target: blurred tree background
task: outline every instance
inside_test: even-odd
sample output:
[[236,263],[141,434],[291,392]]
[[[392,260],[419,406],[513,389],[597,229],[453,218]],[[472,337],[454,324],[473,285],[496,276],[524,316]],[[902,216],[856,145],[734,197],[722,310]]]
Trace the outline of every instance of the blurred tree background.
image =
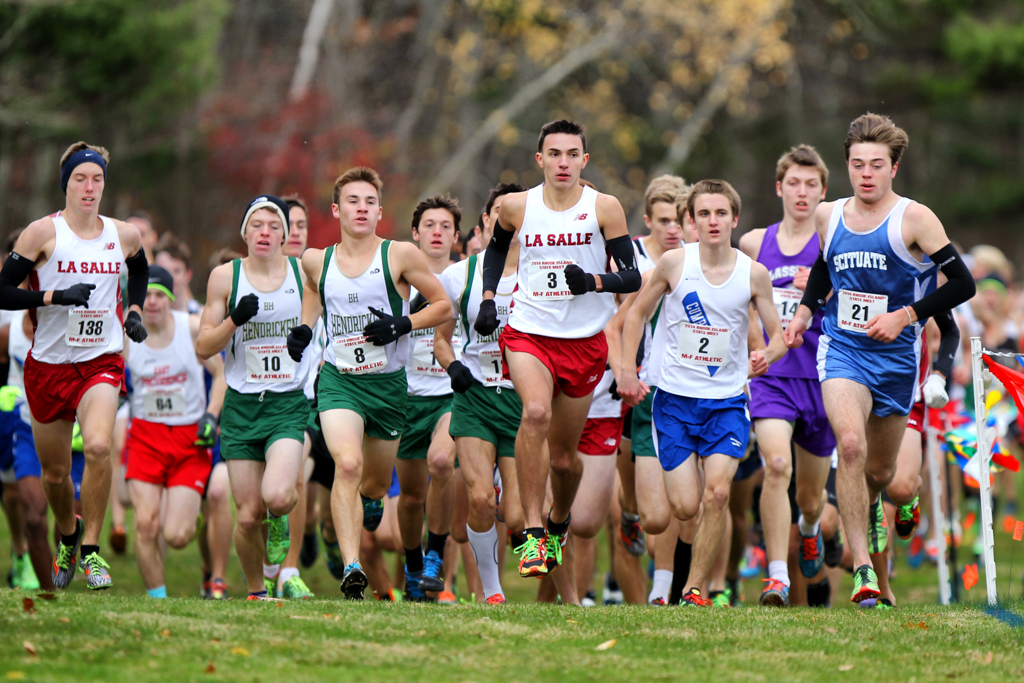
[[1024,209],[1024,4],[1008,0],[355,0],[7,0],[0,5],[0,234],[62,207],[58,162],[65,147],[79,138],[109,147],[113,159],[102,212],[120,217],[137,208],[154,214],[159,231],[174,231],[194,247],[197,291],[204,290],[208,254],[224,244],[237,245],[237,222],[248,199],[261,192],[300,193],[311,204],[311,246],[330,244],[338,234],[328,206],[334,178],[351,164],[372,164],[384,175],[385,234],[405,239],[411,208],[424,194],[448,190],[459,198],[471,225],[490,187],[499,180],[534,184],[541,179],[533,158],[538,127],[555,117],[575,117],[588,127],[591,161],[583,176],[621,200],[636,232],[646,182],[662,172],[729,179],[744,197],[740,232],[778,220],[781,210],[773,188],[775,160],[791,145],[815,144],[833,171],[830,199],[850,193],[841,145],[849,120],[868,110],[889,114],[910,133],[911,145],[896,181],[896,190],[930,205],[965,248],[982,241],[1002,247],[1014,261],[1024,256],[1015,221]]

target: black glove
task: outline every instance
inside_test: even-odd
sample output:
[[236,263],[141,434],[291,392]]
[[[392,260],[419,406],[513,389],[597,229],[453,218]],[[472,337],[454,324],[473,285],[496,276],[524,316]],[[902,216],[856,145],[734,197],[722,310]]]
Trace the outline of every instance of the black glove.
[[130,311],[124,321],[124,331],[131,340],[137,343],[141,343],[147,338],[148,333],[142,322],[139,313],[135,311]]
[[378,317],[378,320],[374,320],[368,323],[364,329],[365,336],[376,346],[383,346],[396,340],[400,337],[412,331],[412,323],[408,316],[398,317],[386,314],[382,311],[368,307],[369,311]]
[[492,334],[498,328],[499,324],[495,303],[493,299],[485,299],[481,301],[478,314],[474,324],[474,328],[481,337],[486,337]]
[[236,326],[241,327],[252,318],[257,315],[259,307],[259,300],[256,294],[250,293],[239,299],[230,315],[231,320]]
[[292,328],[287,338],[286,342],[289,355],[294,362],[300,362],[304,351],[312,340],[313,332],[309,326],[303,324]]
[[80,306],[86,306],[92,290],[97,286],[94,284],[80,283],[63,290],[54,290],[51,299],[53,305]]
[[478,383],[466,366],[456,359],[447,367],[447,372],[451,379],[451,384],[453,391],[460,393],[464,393]]
[[197,430],[194,445],[204,447],[212,447],[215,441],[219,422],[218,418],[209,412],[205,412],[197,425]]
[[579,266],[575,264],[570,264],[565,267],[564,272],[566,282],[572,294],[577,296],[596,290],[596,280],[594,275],[586,272]]

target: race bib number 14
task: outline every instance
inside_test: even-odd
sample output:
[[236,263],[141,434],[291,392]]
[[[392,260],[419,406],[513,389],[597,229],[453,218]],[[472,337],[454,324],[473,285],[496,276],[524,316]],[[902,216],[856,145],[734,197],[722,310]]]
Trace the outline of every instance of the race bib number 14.
[[785,329],[792,320],[801,301],[803,294],[800,290],[784,288],[773,288],[773,302],[776,306],[783,329]]
[[882,295],[841,290],[838,294],[838,324],[841,329],[866,334],[868,323],[873,317],[888,312],[888,296]]

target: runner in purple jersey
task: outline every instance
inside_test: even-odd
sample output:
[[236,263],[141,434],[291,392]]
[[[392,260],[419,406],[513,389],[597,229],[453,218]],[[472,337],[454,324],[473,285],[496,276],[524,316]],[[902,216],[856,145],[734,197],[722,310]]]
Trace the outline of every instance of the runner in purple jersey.
[[[826,501],[825,488],[836,443],[824,409],[816,364],[817,344],[823,316],[817,314],[804,336],[805,346],[790,351],[763,376],[751,380],[749,407],[758,446],[765,462],[765,475],[761,498],[761,512],[769,571],[760,600],[761,605],[788,606],[790,581],[787,561],[792,517],[788,489],[793,470],[793,446],[796,454],[796,501],[801,513],[798,521],[801,537],[800,572],[810,580],[822,571],[824,545],[819,522]],[[773,298],[784,328],[798,308],[811,266],[820,252],[814,221],[815,209],[825,195],[828,171],[818,154],[811,146],[801,145],[784,154],[778,162],[776,189],[783,202],[784,220],[766,228],[748,232],[740,240],[740,249],[768,268],[773,286]]]

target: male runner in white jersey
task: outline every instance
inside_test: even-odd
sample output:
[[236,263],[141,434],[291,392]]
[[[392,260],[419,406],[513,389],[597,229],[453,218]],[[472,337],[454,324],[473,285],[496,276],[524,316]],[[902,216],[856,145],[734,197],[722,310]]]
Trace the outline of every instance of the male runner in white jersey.
[[[837,497],[854,565],[854,603],[879,596],[879,589],[869,554],[885,547],[879,494],[893,476],[896,456],[913,400],[918,370],[916,346],[918,324],[969,299],[976,292],[973,278],[932,210],[899,196],[891,187],[909,137],[887,117],[868,113],[851,122],[844,146],[854,197],[819,205],[814,218],[823,251],[811,270],[803,299],[785,333],[787,347],[799,348],[813,313],[824,303],[830,291],[835,291],[826,308],[818,355],[818,367],[825,407],[838,444]],[[937,264],[948,279],[946,283],[922,297]]]
[[[132,404],[133,418],[126,441],[127,479],[134,510],[136,538],[135,554],[148,595],[153,598],[166,598],[163,553],[158,542],[161,535],[168,546],[180,549],[189,543],[195,534],[202,498],[212,466],[207,436],[215,431],[226,388],[223,360],[218,353],[201,362],[195,354],[195,342],[199,329],[199,319],[185,312],[172,310],[174,278],[166,269],[154,264],[149,270],[149,287],[142,317],[150,335],[143,344],[130,343],[124,353],[133,384]],[[204,381],[204,366],[214,379],[208,404]]]
[[[495,297],[500,326],[488,337],[481,336],[474,328],[483,292],[482,267],[484,256],[476,254],[448,267],[440,278],[454,309],[454,318],[437,328],[434,337],[434,351],[439,363],[446,368],[454,393],[449,433],[454,437],[469,500],[467,533],[480,575],[485,601],[489,604],[503,604],[505,597],[500,583],[499,548],[504,539],[499,539],[495,518],[495,465],[500,473],[505,522],[512,533],[522,532],[523,524],[514,459],[516,437],[523,407],[510,381],[502,379],[501,356],[498,339],[507,319],[517,273],[518,247],[517,243],[511,247]],[[521,186],[501,183],[490,191],[483,215],[482,243],[490,242],[501,204],[510,193],[524,191]],[[462,360],[457,359],[453,341],[456,325],[462,326]]]
[[[788,607],[790,583],[788,564],[791,519],[789,487],[796,461],[795,498],[801,514],[798,520],[802,542],[799,551],[799,570],[808,579],[815,577],[823,566],[824,544],[819,523],[826,501],[825,487],[836,443],[822,403],[815,358],[821,321],[819,315],[801,350],[791,352],[764,375],[750,382],[750,410],[758,447],[766,467],[760,503],[769,573],[759,604]],[[819,251],[814,222],[815,210],[827,191],[828,170],[814,148],[802,144],[784,153],[776,163],[776,194],[782,199],[783,220],[766,228],[751,230],[742,236],[738,245],[746,255],[767,267],[773,283],[773,299],[784,327],[797,308],[810,271]]]
[[[375,170],[356,166],[335,180],[332,210],[340,225],[341,242],[325,250],[308,249],[301,262],[307,277],[301,325],[294,328],[288,336],[289,354],[297,358],[310,343],[317,318],[323,316],[328,339],[320,375],[317,399],[323,436],[335,462],[335,483],[332,490],[331,507],[341,553],[346,563],[340,591],[349,599],[361,599],[368,580],[358,560],[361,530],[374,531],[383,517],[383,499],[389,488],[399,441],[406,426],[407,382],[405,368],[409,332],[436,326],[451,317],[451,305],[422,252],[413,245],[381,239],[375,231],[382,214],[381,195],[383,184]],[[410,314],[408,300],[413,287],[430,303],[423,310]]]
[[[483,263],[483,299],[474,328],[482,337],[492,334],[499,325],[493,297],[502,274],[511,240],[516,233],[520,242],[519,275],[512,311],[500,339],[504,365],[523,403],[523,416],[516,442],[516,463],[526,527],[519,568],[521,577],[542,577],[558,565],[569,526],[571,509],[583,470],[576,451],[596,384],[600,381],[608,358],[604,328],[616,310],[614,297],[599,294],[629,293],[640,288],[640,280],[623,210],[617,199],[580,185],[580,175],[587,162],[586,137],[580,124],[562,119],[545,125],[539,136],[536,160],[546,181],[528,192],[509,194],[504,201]],[[549,474],[554,498],[545,529],[542,507]],[[619,272],[608,273],[608,255],[615,260]]]
[[[693,545],[693,556],[682,600],[690,605],[711,605],[700,593],[715,560],[723,536],[731,483],[739,462],[745,455],[751,427],[744,390],[747,377],[760,375],[786,353],[767,269],[732,247],[730,238],[739,218],[740,197],[724,180],[706,180],[696,183],[687,198],[687,209],[697,228],[699,242],[664,255],[627,315],[623,336],[620,394],[631,403],[640,402],[648,388],[637,379],[636,355],[646,322],[664,296],[651,351],[656,365],[648,370],[648,379],[658,387],[652,407],[655,443],[672,512],[681,521],[687,521],[704,511]],[[749,305],[755,305],[770,339],[766,349],[748,352]]]
[[[61,185],[67,197],[64,210],[31,223],[20,236],[0,275],[0,306],[7,310],[30,309],[35,325],[34,344],[25,364],[26,395],[31,411],[36,448],[43,470],[44,489],[62,535],[53,567],[54,585],[65,589],[75,574],[77,545],[81,544],[82,567],[90,589],[107,589],[112,582],[97,545],[109,498],[111,480],[110,446],[119,393],[124,387],[124,364],[120,356],[125,334],[139,343],[147,336],[140,317],[148,278],[148,265],[138,231],[134,226],[99,215],[109,156],[104,148],[75,142],[61,158]],[[74,489],[70,478],[72,433],[76,416],[81,425],[86,461],[82,493],[84,526],[74,514]],[[119,275],[126,266],[128,271],[129,313],[123,316]],[[29,276],[30,290],[18,287]]]
[[[396,465],[399,484],[398,517],[405,559],[405,591],[411,600],[423,601],[429,599],[425,592],[444,592],[444,553],[453,517],[455,489],[452,485],[455,461],[455,443],[448,431],[452,413],[452,382],[434,352],[434,327],[412,331],[409,337],[409,350],[406,366],[408,393],[405,428],[398,448]],[[457,201],[446,195],[435,195],[418,203],[412,215],[412,235],[435,276],[440,276],[449,265],[452,245],[459,237],[462,214]],[[421,547],[425,511],[428,535],[426,554]],[[423,300],[412,293],[414,312]]]
[[[226,349],[225,374],[228,387],[221,418],[221,455],[228,463],[229,478],[236,506],[235,545],[247,584],[250,601],[269,598],[264,579],[267,573],[277,576],[276,566],[269,572],[263,568],[264,555],[273,566],[283,561],[290,545],[287,516],[298,500],[296,486],[301,468],[304,431],[309,412],[303,389],[310,364],[309,354],[292,361],[284,344],[289,330],[298,323],[303,295],[303,277],[297,261],[281,252],[289,231],[287,204],[275,196],[263,195],[250,202],[239,229],[248,246],[248,256],[218,267],[211,272],[197,345],[198,357],[206,359]],[[262,524],[268,524],[268,538],[263,542]]]

